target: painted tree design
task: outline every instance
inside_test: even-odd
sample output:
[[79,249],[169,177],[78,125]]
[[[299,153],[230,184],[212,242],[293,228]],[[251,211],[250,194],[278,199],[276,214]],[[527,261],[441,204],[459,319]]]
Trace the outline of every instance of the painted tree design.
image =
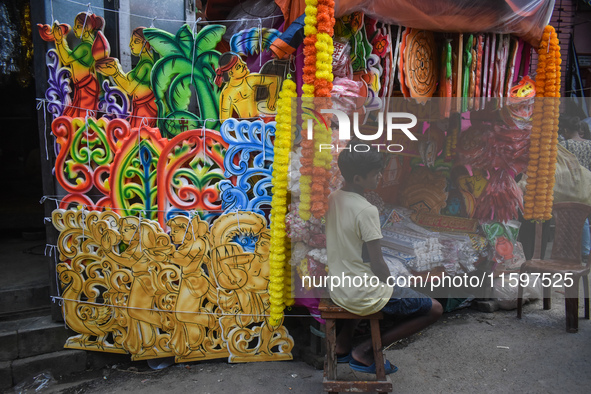
[[[208,129],[219,129],[219,99],[220,89],[213,83],[220,55],[215,49],[225,31],[225,26],[217,25],[206,26],[194,35],[188,25],[183,25],[175,35],[159,29],[149,28],[144,30],[144,36],[153,48],[161,57],[154,65],[151,76],[153,89],[158,110],[158,126],[163,136],[170,139],[184,131],[194,129],[202,128],[205,121]],[[196,94],[197,113],[189,112],[189,106],[192,95],[191,84]]]

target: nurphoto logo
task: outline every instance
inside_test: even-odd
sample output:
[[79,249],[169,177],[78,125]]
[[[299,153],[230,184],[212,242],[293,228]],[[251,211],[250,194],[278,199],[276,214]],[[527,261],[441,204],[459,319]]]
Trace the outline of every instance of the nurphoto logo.
[[[392,135],[395,130],[400,130],[412,141],[417,141],[417,139],[410,131],[417,123],[417,119],[415,115],[405,112],[387,112],[385,117],[383,112],[378,113],[378,124],[376,132],[373,134],[362,133],[359,129],[359,113],[353,112],[353,132],[354,136],[363,141],[379,141],[384,132],[384,117],[386,120],[386,141],[392,141]],[[307,140],[313,140],[313,120],[322,125],[328,130],[328,125],[322,114],[332,114],[336,116],[338,120],[338,139],[347,141],[351,140],[352,135],[351,130],[351,122],[348,114],[340,110],[334,109],[321,109],[320,113],[308,107],[302,107],[304,113],[308,115],[307,124]],[[357,144],[352,148],[358,152],[367,152],[373,147],[380,151],[386,151],[394,153],[402,152],[404,148],[399,144],[375,143]],[[319,144],[319,151],[326,150],[335,150],[338,152],[344,150],[352,150],[351,146],[342,146],[330,144]],[[400,120],[405,120],[405,122],[400,122]]]

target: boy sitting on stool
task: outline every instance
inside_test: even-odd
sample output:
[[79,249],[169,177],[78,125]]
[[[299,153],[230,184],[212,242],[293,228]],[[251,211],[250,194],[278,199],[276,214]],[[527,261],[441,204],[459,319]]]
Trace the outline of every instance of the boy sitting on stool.
[[[444,310],[439,302],[409,288],[390,287],[386,284],[390,273],[382,255],[380,243],[382,236],[378,209],[367,201],[363,191],[375,189],[378,185],[384,165],[383,155],[375,150],[360,153],[354,150],[359,141],[351,141],[348,147],[339,154],[338,165],[345,182],[344,186],[329,196],[329,206],[326,218],[326,230],[329,276],[335,276],[341,279],[338,286],[330,288],[330,296],[334,303],[351,313],[361,316],[369,315],[380,311],[388,318],[395,319],[397,323],[382,334],[382,343],[386,346],[400,339],[408,337],[437,321]],[[339,362],[348,362],[352,369],[360,372],[375,373],[375,367],[371,339],[367,339],[352,349],[353,334],[359,320],[347,320],[337,337],[336,350]],[[386,374],[396,372],[397,368],[386,361]],[[369,145],[361,144],[359,151],[366,150]]]

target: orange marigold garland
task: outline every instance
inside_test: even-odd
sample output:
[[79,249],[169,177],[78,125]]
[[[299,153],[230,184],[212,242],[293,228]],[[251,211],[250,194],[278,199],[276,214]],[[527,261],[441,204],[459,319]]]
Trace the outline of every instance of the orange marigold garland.
[[553,99],[548,99],[550,102],[548,106],[553,107],[554,122],[551,135],[550,148],[550,164],[548,178],[548,191],[546,195],[546,209],[544,215],[544,220],[548,220],[552,217],[553,195],[553,190],[555,182],[555,177],[558,137],[559,102],[561,82],[561,70],[560,72],[561,58],[560,47],[557,34],[553,30],[549,35],[549,53],[555,54],[547,59],[547,65],[546,84],[545,91],[547,97],[553,97]]
[[543,221],[551,218],[553,199],[553,190],[555,179],[555,174],[558,134],[559,101],[560,93],[560,68],[561,62],[559,42],[554,28],[549,25],[544,28],[543,36],[538,51],[538,64],[536,74],[536,100],[534,104],[534,111],[532,119],[532,130],[530,138],[530,154],[527,171],[527,180],[526,193],[524,197],[524,219]]

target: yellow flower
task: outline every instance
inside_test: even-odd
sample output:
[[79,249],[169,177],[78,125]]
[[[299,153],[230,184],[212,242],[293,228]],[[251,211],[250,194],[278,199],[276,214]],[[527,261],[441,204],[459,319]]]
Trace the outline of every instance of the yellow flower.
[[280,93],[278,103],[278,113],[275,136],[273,176],[273,195],[271,203],[271,236],[269,262],[270,266],[269,286],[270,304],[270,325],[275,326],[281,324],[285,305],[285,299],[284,295],[285,281],[284,276],[286,260],[285,248],[287,235],[285,231],[285,218],[287,211],[287,188],[288,184],[287,177],[289,154],[291,150],[291,99],[296,96],[296,84],[287,78],[283,83],[283,87]]

